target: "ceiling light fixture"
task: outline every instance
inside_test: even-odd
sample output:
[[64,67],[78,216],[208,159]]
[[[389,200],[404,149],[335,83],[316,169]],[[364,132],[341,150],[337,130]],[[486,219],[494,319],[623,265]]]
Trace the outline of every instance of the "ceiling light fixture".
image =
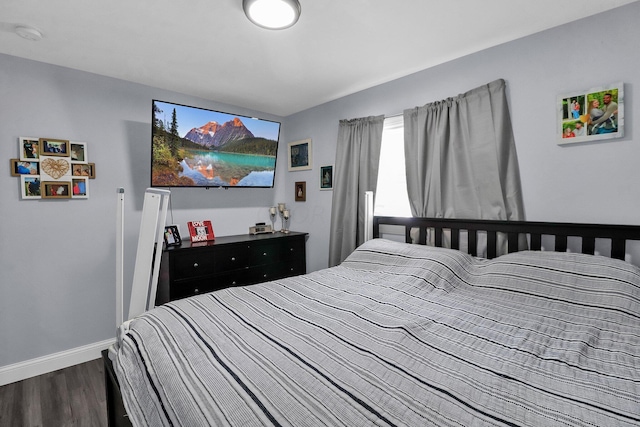
[[17,35],[25,39],[32,41],[37,41],[41,40],[43,36],[41,32],[37,29],[32,27],[21,25],[17,25],[14,30]]
[[268,29],[283,29],[291,27],[298,21],[301,11],[301,7],[298,0],[243,0],[243,7],[245,14],[250,21],[259,26]]

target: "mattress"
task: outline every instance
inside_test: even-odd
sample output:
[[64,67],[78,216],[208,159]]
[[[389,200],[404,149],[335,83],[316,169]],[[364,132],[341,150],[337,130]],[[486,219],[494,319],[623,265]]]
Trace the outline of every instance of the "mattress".
[[265,425],[314,426],[556,426],[640,426],[640,270],[626,262],[590,255],[547,252],[519,252],[484,261],[458,251],[375,239],[364,244],[337,267],[267,283],[227,289],[165,304],[124,324],[110,355],[120,384],[124,404],[134,426],[261,426]]

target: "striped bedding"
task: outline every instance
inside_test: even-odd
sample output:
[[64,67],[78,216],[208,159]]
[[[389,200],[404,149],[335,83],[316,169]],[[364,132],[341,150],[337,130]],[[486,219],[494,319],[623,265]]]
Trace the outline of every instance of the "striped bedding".
[[134,426],[435,426],[640,426],[640,270],[628,263],[596,256],[547,252],[518,252],[487,261],[457,251],[374,239],[361,246],[342,265],[305,275],[252,286],[227,289],[166,304],[144,314],[120,327],[118,344],[110,351],[125,405]]

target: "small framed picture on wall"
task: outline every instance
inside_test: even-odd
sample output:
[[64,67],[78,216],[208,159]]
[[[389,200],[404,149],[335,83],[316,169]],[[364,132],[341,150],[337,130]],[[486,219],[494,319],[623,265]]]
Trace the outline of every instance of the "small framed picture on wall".
[[89,198],[88,187],[88,177],[72,177],[72,198]]
[[288,170],[293,171],[308,170],[312,169],[312,147],[311,138],[303,140],[289,143],[288,146]]
[[21,181],[21,199],[41,199],[41,191],[40,178],[41,177],[37,176],[24,175],[20,177]]
[[295,200],[296,202],[301,201],[306,201],[306,183],[307,182],[304,181],[300,182],[295,182]]
[[91,179],[95,179],[95,163],[88,163],[82,164],[76,163],[72,163],[72,176],[85,176]]
[[70,145],[68,140],[53,139],[47,138],[39,138],[39,154],[42,155],[54,156],[69,157],[70,155]]
[[327,166],[320,166],[320,190],[333,190],[333,165]]
[[20,137],[19,144],[20,160],[37,160],[39,157],[39,138],[27,137]]
[[11,176],[32,175],[40,175],[39,162],[37,161],[24,161],[17,159],[10,159],[11,167]]
[[43,181],[42,184],[42,198],[57,199],[62,199],[71,198],[71,182],[61,181]]
[[87,163],[87,144],[83,142],[70,142],[70,156],[72,162],[83,163]]

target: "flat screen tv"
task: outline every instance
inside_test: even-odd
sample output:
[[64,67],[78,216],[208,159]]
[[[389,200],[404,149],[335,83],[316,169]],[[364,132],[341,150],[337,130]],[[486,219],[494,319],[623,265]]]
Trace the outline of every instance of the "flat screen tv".
[[191,187],[208,188],[213,187],[236,188],[273,188],[280,127],[278,122],[155,100],[152,101],[152,148],[151,187]]

